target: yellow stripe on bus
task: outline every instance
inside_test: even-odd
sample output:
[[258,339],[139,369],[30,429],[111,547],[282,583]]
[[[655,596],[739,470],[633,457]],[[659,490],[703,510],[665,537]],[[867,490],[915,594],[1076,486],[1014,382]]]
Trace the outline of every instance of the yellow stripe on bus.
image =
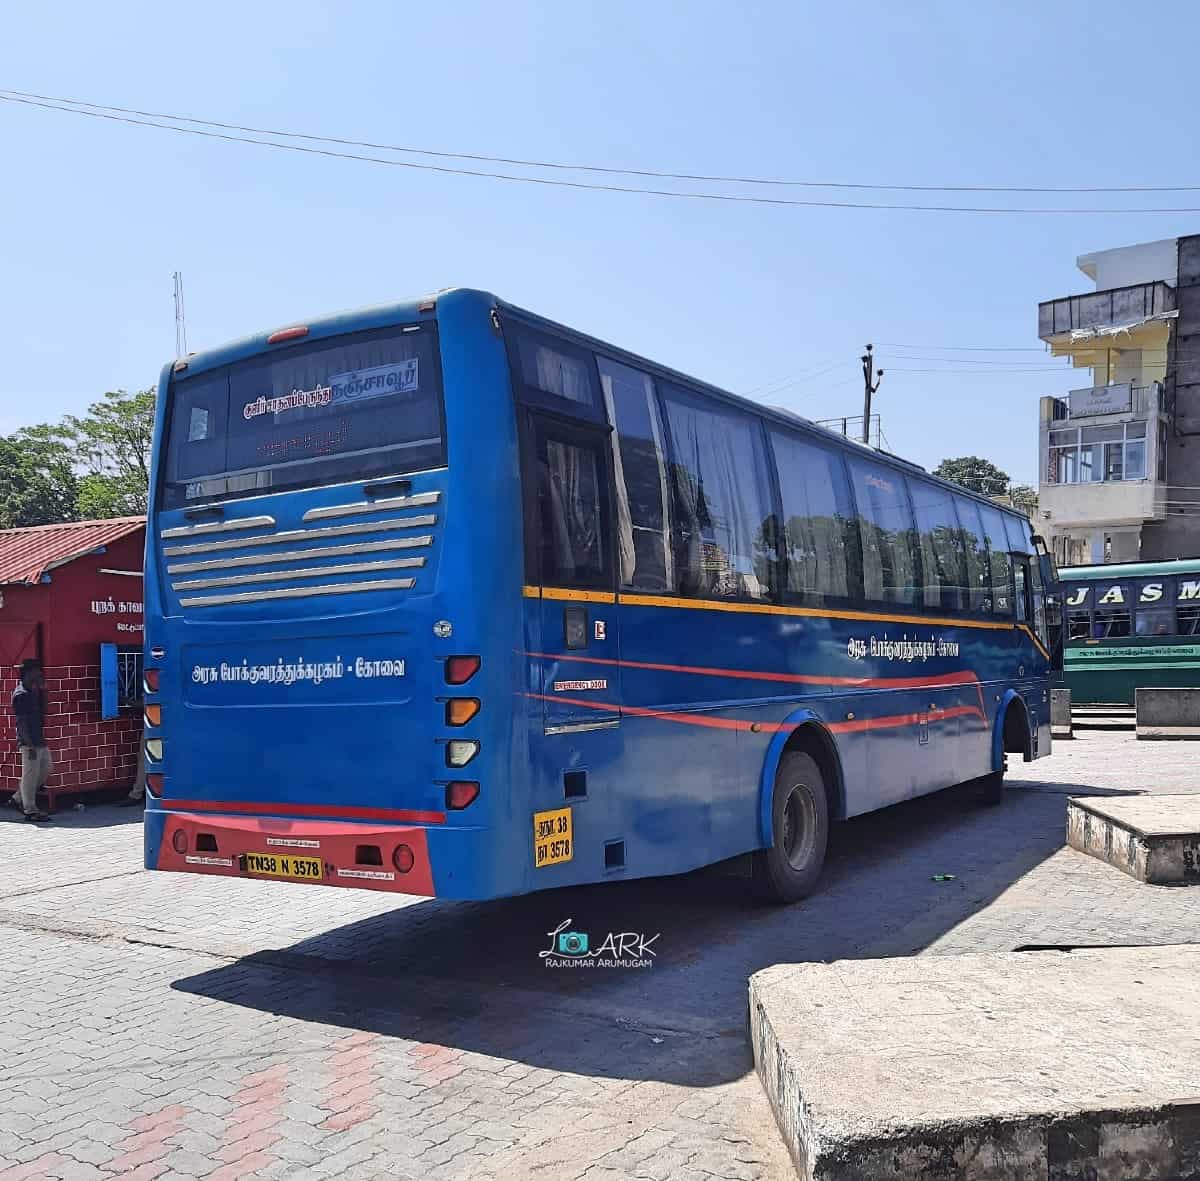
[[1015,629],[1024,632],[1049,660],[1050,654],[1028,625],[972,619],[921,616],[860,611],[794,607],[770,604],[684,598],[668,596],[622,593],[618,596],[613,593],[527,585],[523,587],[524,597],[568,601],[660,607],[797,617],[823,618],[873,622],[899,623],[1007,631]]

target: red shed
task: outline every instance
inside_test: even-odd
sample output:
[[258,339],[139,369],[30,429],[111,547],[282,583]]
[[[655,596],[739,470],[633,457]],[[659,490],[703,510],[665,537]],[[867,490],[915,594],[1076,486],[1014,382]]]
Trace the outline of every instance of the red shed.
[[141,657],[143,630],[143,569],[145,518],[131,517],[0,531],[0,793],[15,791],[20,779],[20,761],[10,703],[20,660],[36,655],[44,662],[49,702],[45,735],[55,766],[47,787],[51,806],[57,793],[79,793],[133,782],[141,733]]

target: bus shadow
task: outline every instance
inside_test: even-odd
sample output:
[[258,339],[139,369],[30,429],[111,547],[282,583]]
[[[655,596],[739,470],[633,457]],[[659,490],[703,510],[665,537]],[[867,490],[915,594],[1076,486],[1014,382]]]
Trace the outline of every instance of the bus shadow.
[[[705,873],[560,890],[486,903],[425,902],[389,911],[306,939],[283,951],[259,953],[174,983],[176,990],[278,1015],[593,1076],[668,1081],[690,1086],[711,1086],[740,1077],[752,1066],[746,1033],[747,977],[773,963],[915,954],[980,910],[1064,844],[1066,794],[1008,790],[1001,807],[981,809],[967,789],[954,789],[871,814],[837,827],[818,894],[793,908],[773,908],[754,901],[744,880]],[[598,948],[607,933],[631,932],[651,942],[651,968],[548,967],[544,956],[563,921]],[[1012,946],[1039,942],[1036,928],[1015,933]],[[1080,784],[1081,794],[1102,794]]]

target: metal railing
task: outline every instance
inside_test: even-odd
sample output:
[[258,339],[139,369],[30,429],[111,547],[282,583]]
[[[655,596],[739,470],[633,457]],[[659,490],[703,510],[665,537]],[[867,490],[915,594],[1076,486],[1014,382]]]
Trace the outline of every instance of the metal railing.
[[124,649],[117,652],[117,693],[118,707],[124,709],[134,708],[141,705],[143,698],[143,652],[139,649]]
[[[1163,386],[1161,382],[1153,382],[1146,386],[1133,386],[1130,409],[1111,415],[1102,415],[1106,418],[1128,417],[1133,418],[1142,418],[1152,414],[1162,413],[1164,409]],[[1069,398],[1054,396],[1052,400],[1052,412],[1051,421],[1057,422],[1071,419]],[[1075,415],[1076,420],[1081,417],[1089,418],[1097,415]]]

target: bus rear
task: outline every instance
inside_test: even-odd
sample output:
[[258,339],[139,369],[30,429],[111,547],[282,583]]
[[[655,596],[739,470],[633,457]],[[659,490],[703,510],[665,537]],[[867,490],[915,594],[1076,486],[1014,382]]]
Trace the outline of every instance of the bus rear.
[[167,367],[161,377],[146,574],[146,743],[148,800],[144,850],[147,868],[466,897],[514,892],[513,866],[487,837],[493,815],[507,806],[497,786],[513,736],[511,654],[520,641],[520,498],[507,362],[486,295],[455,291],[433,300],[309,322],[187,358]]

